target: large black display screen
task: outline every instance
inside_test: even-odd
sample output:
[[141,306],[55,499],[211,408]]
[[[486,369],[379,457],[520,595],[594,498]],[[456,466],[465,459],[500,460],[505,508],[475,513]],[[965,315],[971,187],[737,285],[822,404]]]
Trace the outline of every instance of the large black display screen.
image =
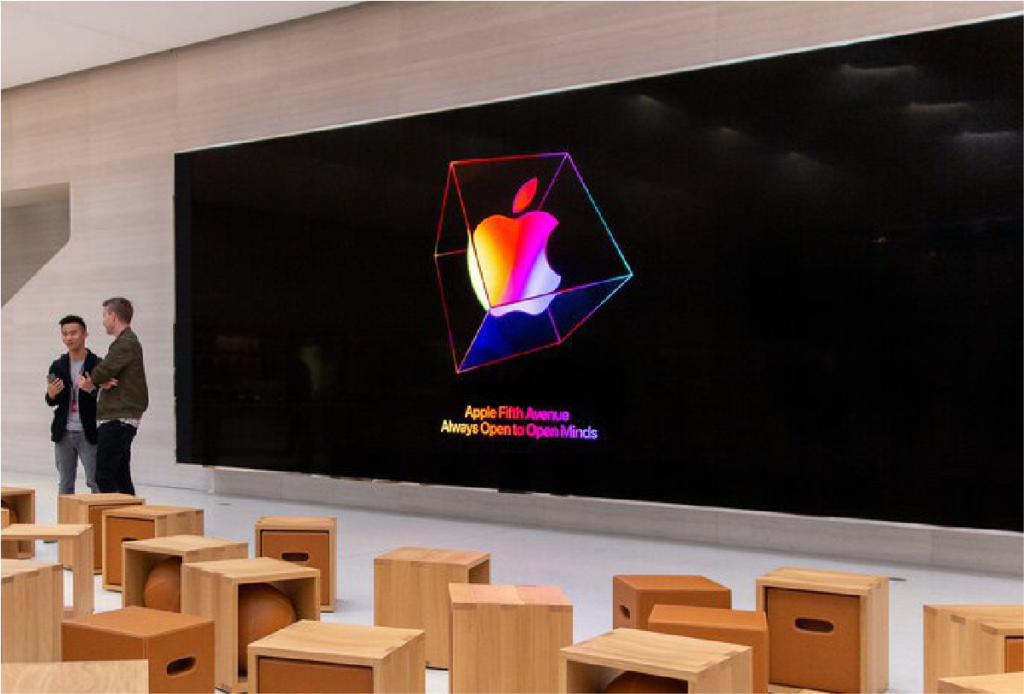
[[178,459],[183,462],[592,496],[1020,530],[1022,518],[1022,22],[1011,19],[180,154],[176,157],[176,398]]

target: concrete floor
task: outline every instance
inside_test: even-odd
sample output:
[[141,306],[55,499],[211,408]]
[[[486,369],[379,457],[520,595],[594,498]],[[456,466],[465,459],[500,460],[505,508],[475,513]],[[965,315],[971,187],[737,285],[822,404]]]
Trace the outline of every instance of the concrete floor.
[[[732,588],[735,609],[755,609],[755,577],[783,565],[841,570],[890,576],[890,692],[916,692],[922,689],[922,605],[930,603],[1021,603],[1023,579],[1013,576],[938,570],[899,564],[841,560],[817,556],[733,549],[686,543],[553,530],[219,495],[198,491],[140,485],[136,492],[153,504],[204,507],[206,536],[253,542],[253,526],[261,515],[336,515],[338,522],[339,545],[336,612],[321,614],[324,621],[364,624],[373,623],[373,557],[399,546],[416,546],[487,551],[492,554],[492,583],[558,585],[574,604],[574,640],[581,641],[611,629],[611,578],[613,574],[701,574]],[[3,473],[3,485],[34,487],[37,491],[37,523],[56,523],[56,473],[41,475]],[[96,576],[96,611],[120,608],[121,594],[102,590]],[[427,670],[427,692],[448,692],[448,677],[445,671]],[[57,561],[56,544],[38,544],[38,560]],[[70,595],[70,572],[65,572],[66,595]],[[88,492],[80,478],[78,493]]]

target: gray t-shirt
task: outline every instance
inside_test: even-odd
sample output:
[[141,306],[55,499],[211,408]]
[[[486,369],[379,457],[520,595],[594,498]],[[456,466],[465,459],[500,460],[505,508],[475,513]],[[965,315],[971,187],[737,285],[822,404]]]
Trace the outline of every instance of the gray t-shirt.
[[79,389],[77,385],[77,381],[82,372],[84,365],[84,360],[79,361],[71,361],[70,366],[71,384],[68,385],[71,389],[71,399],[67,422],[67,430],[79,432],[84,430],[83,428],[80,416],[78,399],[79,395]]

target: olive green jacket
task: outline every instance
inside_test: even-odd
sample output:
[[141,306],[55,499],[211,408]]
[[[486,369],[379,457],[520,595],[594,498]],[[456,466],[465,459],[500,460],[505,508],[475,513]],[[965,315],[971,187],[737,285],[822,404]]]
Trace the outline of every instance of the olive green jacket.
[[97,419],[102,421],[125,418],[139,419],[148,406],[148,391],[144,366],[142,346],[134,332],[128,326],[112,342],[104,360],[94,368],[91,376],[94,384],[98,386],[115,377],[119,382],[114,388],[100,392],[97,407]]

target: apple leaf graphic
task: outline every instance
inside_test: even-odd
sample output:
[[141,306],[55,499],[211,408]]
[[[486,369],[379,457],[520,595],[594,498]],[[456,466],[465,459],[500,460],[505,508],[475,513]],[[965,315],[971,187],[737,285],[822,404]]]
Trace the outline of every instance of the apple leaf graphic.
[[524,184],[518,191],[514,199],[513,208],[513,214],[517,214],[528,207],[532,201],[537,189],[537,178],[535,177]]

